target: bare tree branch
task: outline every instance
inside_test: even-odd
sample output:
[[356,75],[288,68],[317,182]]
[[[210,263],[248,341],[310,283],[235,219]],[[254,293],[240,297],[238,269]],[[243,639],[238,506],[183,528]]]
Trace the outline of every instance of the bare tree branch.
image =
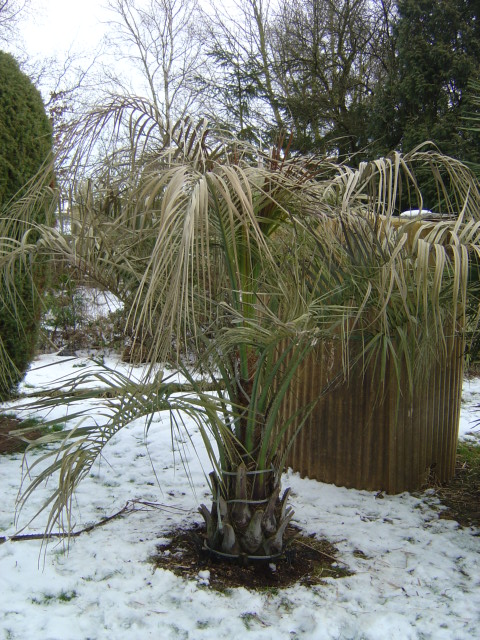
[[23,11],[25,11],[30,4],[30,0],[0,0],[0,42],[8,42],[16,32],[18,22]]
[[[164,118],[166,131],[170,131],[173,122],[198,108],[199,97],[195,91],[194,80],[201,71],[204,60],[198,29],[200,24],[197,0],[149,0],[147,4],[134,0],[109,0],[108,6],[114,16],[110,24],[111,32],[108,41],[114,50],[115,59],[123,65],[122,71],[105,68],[105,74],[116,92],[135,94],[142,93],[134,89],[138,82],[142,83],[146,94]],[[129,79],[125,80],[125,68],[134,73],[127,74]]]

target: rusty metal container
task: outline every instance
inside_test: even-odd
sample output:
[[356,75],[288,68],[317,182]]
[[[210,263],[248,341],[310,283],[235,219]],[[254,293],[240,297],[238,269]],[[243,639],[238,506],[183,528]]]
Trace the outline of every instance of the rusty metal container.
[[[338,379],[341,369],[341,358],[333,343],[319,345],[302,364],[282,407],[283,417],[292,416],[297,409],[314,400],[318,402],[301,430],[295,438],[287,459],[287,464],[304,477],[351,488],[383,491],[394,493],[419,489],[430,480],[447,481],[454,476],[463,372],[463,339],[453,337],[445,354],[432,362],[429,376],[418,384],[411,395],[406,383],[398,385],[392,363],[387,363],[384,380],[373,367],[364,371],[359,366],[350,373],[348,380]],[[294,434],[294,424],[290,429],[289,435]]]

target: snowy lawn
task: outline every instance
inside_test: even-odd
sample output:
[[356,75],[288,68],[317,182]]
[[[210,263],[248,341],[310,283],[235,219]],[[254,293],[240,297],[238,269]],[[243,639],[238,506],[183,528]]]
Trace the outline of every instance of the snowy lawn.
[[[8,541],[0,545],[0,638],[24,640],[148,639],[263,639],[360,640],[469,639],[480,637],[480,531],[460,528],[454,521],[438,518],[441,508],[432,490],[417,496],[405,494],[380,498],[374,493],[346,489],[302,479],[291,472],[284,477],[283,486],[292,486],[296,523],[306,533],[330,540],[339,549],[338,559],[355,574],[339,579],[327,578],[324,585],[252,592],[242,588],[216,592],[208,586],[208,572],[188,581],[166,570],[154,569],[148,559],[173,528],[202,520],[196,510],[199,502],[208,502],[209,493],[201,465],[188,438],[172,443],[168,418],[158,413],[145,440],[143,423],[133,423],[110,442],[90,477],[79,488],[73,513],[76,531],[130,505],[124,515],[71,540],[68,554],[60,541],[51,541],[44,554],[40,540]],[[3,498],[0,513],[0,536],[12,536],[15,502],[21,473],[22,455],[0,457],[0,480]],[[24,383],[25,390],[43,388],[89,361],[46,356],[36,360]],[[475,404],[480,404],[480,380],[465,381],[460,429],[462,438],[471,430]],[[29,521],[45,496],[37,493],[21,515],[21,525]],[[46,518],[40,515],[23,533],[41,532]],[[181,448],[188,458],[191,486],[179,455]],[[193,443],[201,447],[195,425],[187,423]],[[109,359],[109,365],[127,368]]]

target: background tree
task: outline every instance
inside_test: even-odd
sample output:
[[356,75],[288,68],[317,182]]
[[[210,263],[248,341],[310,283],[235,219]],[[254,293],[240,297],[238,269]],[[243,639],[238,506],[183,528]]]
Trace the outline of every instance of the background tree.
[[299,0],[272,4],[257,0],[243,0],[234,4],[236,11],[227,13],[216,8],[208,17],[210,49],[209,54],[217,66],[208,80],[213,101],[212,114],[220,112],[236,116],[237,130],[245,127],[251,137],[255,131],[258,139],[273,140],[283,129],[293,134],[293,148],[302,151],[322,151],[345,157],[363,151],[370,141],[368,135],[368,124],[371,98],[377,86],[383,79],[389,66],[388,58],[394,56],[390,35],[394,8],[393,0],[343,0],[337,3],[330,0]]
[[209,78],[212,105],[209,112],[221,115],[226,124],[235,124],[251,138],[264,139],[284,128],[293,133],[293,145],[297,150],[329,153],[353,163],[386,154],[393,149],[408,151],[426,140],[431,140],[449,155],[473,162],[478,160],[478,135],[463,129],[462,119],[468,109],[468,81],[478,77],[480,40],[479,33],[478,4],[469,0],[444,0],[440,2],[404,0],[299,0],[276,3],[274,7],[257,0],[243,0],[235,5],[237,13],[226,14],[216,9],[209,23],[210,56],[217,66]]
[[18,21],[23,11],[27,8],[30,3],[30,0],[0,0],[0,42],[6,43],[13,38],[17,31]]
[[199,110],[202,100],[195,89],[195,79],[200,74],[204,59],[201,53],[202,46],[200,29],[201,23],[197,0],[109,0],[108,4],[113,16],[108,37],[108,45],[112,47],[117,64],[116,70],[112,71],[112,65],[105,65],[104,72],[115,93],[127,95],[142,95],[149,99],[165,120],[165,131],[171,131],[174,122],[185,115]]
[[281,3],[271,27],[276,75],[284,117],[293,132],[296,147],[303,151],[315,150],[352,158],[369,144],[367,126],[371,97],[385,73],[389,51],[389,26],[392,16],[392,1],[378,0],[372,2],[365,0],[296,0]]
[[255,71],[256,64],[249,53],[245,58],[237,41],[230,40],[229,33],[225,36],[230,41],[228,47],[224,47],[217,42],[207,55],[212,59],[214,68],[209,79],[205,76],[198,79],[200,90],[207,89],[210,97],[207,111],[213,116],[212,120],[217,122],[221,127],[238,129],[240,139],[256,139],[258,135],[258,122],[254,117],[255,109],[254,104],[257,94]]
[[[19,241],[26,230],[21,223],[13,220],[11,211],[15,200],[24,195],[23,189],[49,158],[52,147],[52,135],[50,122],[46,115],[40,94],[11,55],[0,51],[0,235],[9,238],[12,244]],[[38,282],[31,278],[27,267],[20,260],[11,271],[3,276],[0,286],[0,347],[8,358],[10,366],[0,378],[0,397],[5,397],[21,378],[34,354],[39,316],[39,307],[36,289]],[[45,222],[45,208],[36,206],[33,224]],[[15,286],[7,286],[6,279],[12,279]]]
[[278,91],[275,75],[273,52],[271,48],[270,25],[272,14],[271,3],[267,0],[236,0],[226,8],[220,8],[218,3],[212,2],[208,11],[204,12],[205,31],[208,35],[206,50],[209,61],[208,74],[198,79],[200,90],[205,91],[209,98],[205,115],[220,126],[228,127],[238,132],[240,138],[255,140],[257,144],[277,138],[285,123],[280,107]]
[[394,28],[395,47],[397,54],[395,62],[390,68],[383,89],[379,91],[374,107],[371,132],[378,142],[377,152],[384,153],[393,148],[400,148],[407,152],[426,140],[431,140],[446,154],[467,161],[478,162],[480,155],[480,141],[477,134],[465,131],[463,117],[472,109],[468,102],[468,83],[479,78],[480,60],[480,6],[478,2],[469,0],[397,0],[398,13]]

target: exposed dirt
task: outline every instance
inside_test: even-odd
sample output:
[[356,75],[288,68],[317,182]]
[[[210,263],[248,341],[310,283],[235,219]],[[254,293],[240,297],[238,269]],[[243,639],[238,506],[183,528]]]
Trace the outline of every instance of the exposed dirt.
[[[7,454],[23,452],[29,444],[18,437],[10,435],[9,432],[27,426],[19,420],[8,416],[0,415],[0,454]],[[32,430],[23,435],[29,439],[32,440],[37,438],[44,434],[39,428],[32,427]]]
[[457,455],[455,479],[443,486],[436,487],[436,494],[448,510],[440,512],[440,517],[455,520],[461,525],[467,527],[478,527],[480,536],[480,446],[471,444],[460,447]]
[[[248,560],[220,558],[203,547],[203,526],[195,526],[191,529],[175,531],[172,535],[172,539],[166,544],[158,546],[157,552],[151,559],[155,567],[167,569],[185,578],[197,578],[199,582],[221,591],[237,587],[243,587],[254,590],[283,588],[295,584],[311,585],[321,583],[326,577],[339,578],[350,574],[348,567],[336,559],[336,548],[327,541],[301,535],[293,528],[286,534],[293,537],[283,556],[270,560]],[[206,574],[200,572],[209,571],[209,578],[205,578]]]

